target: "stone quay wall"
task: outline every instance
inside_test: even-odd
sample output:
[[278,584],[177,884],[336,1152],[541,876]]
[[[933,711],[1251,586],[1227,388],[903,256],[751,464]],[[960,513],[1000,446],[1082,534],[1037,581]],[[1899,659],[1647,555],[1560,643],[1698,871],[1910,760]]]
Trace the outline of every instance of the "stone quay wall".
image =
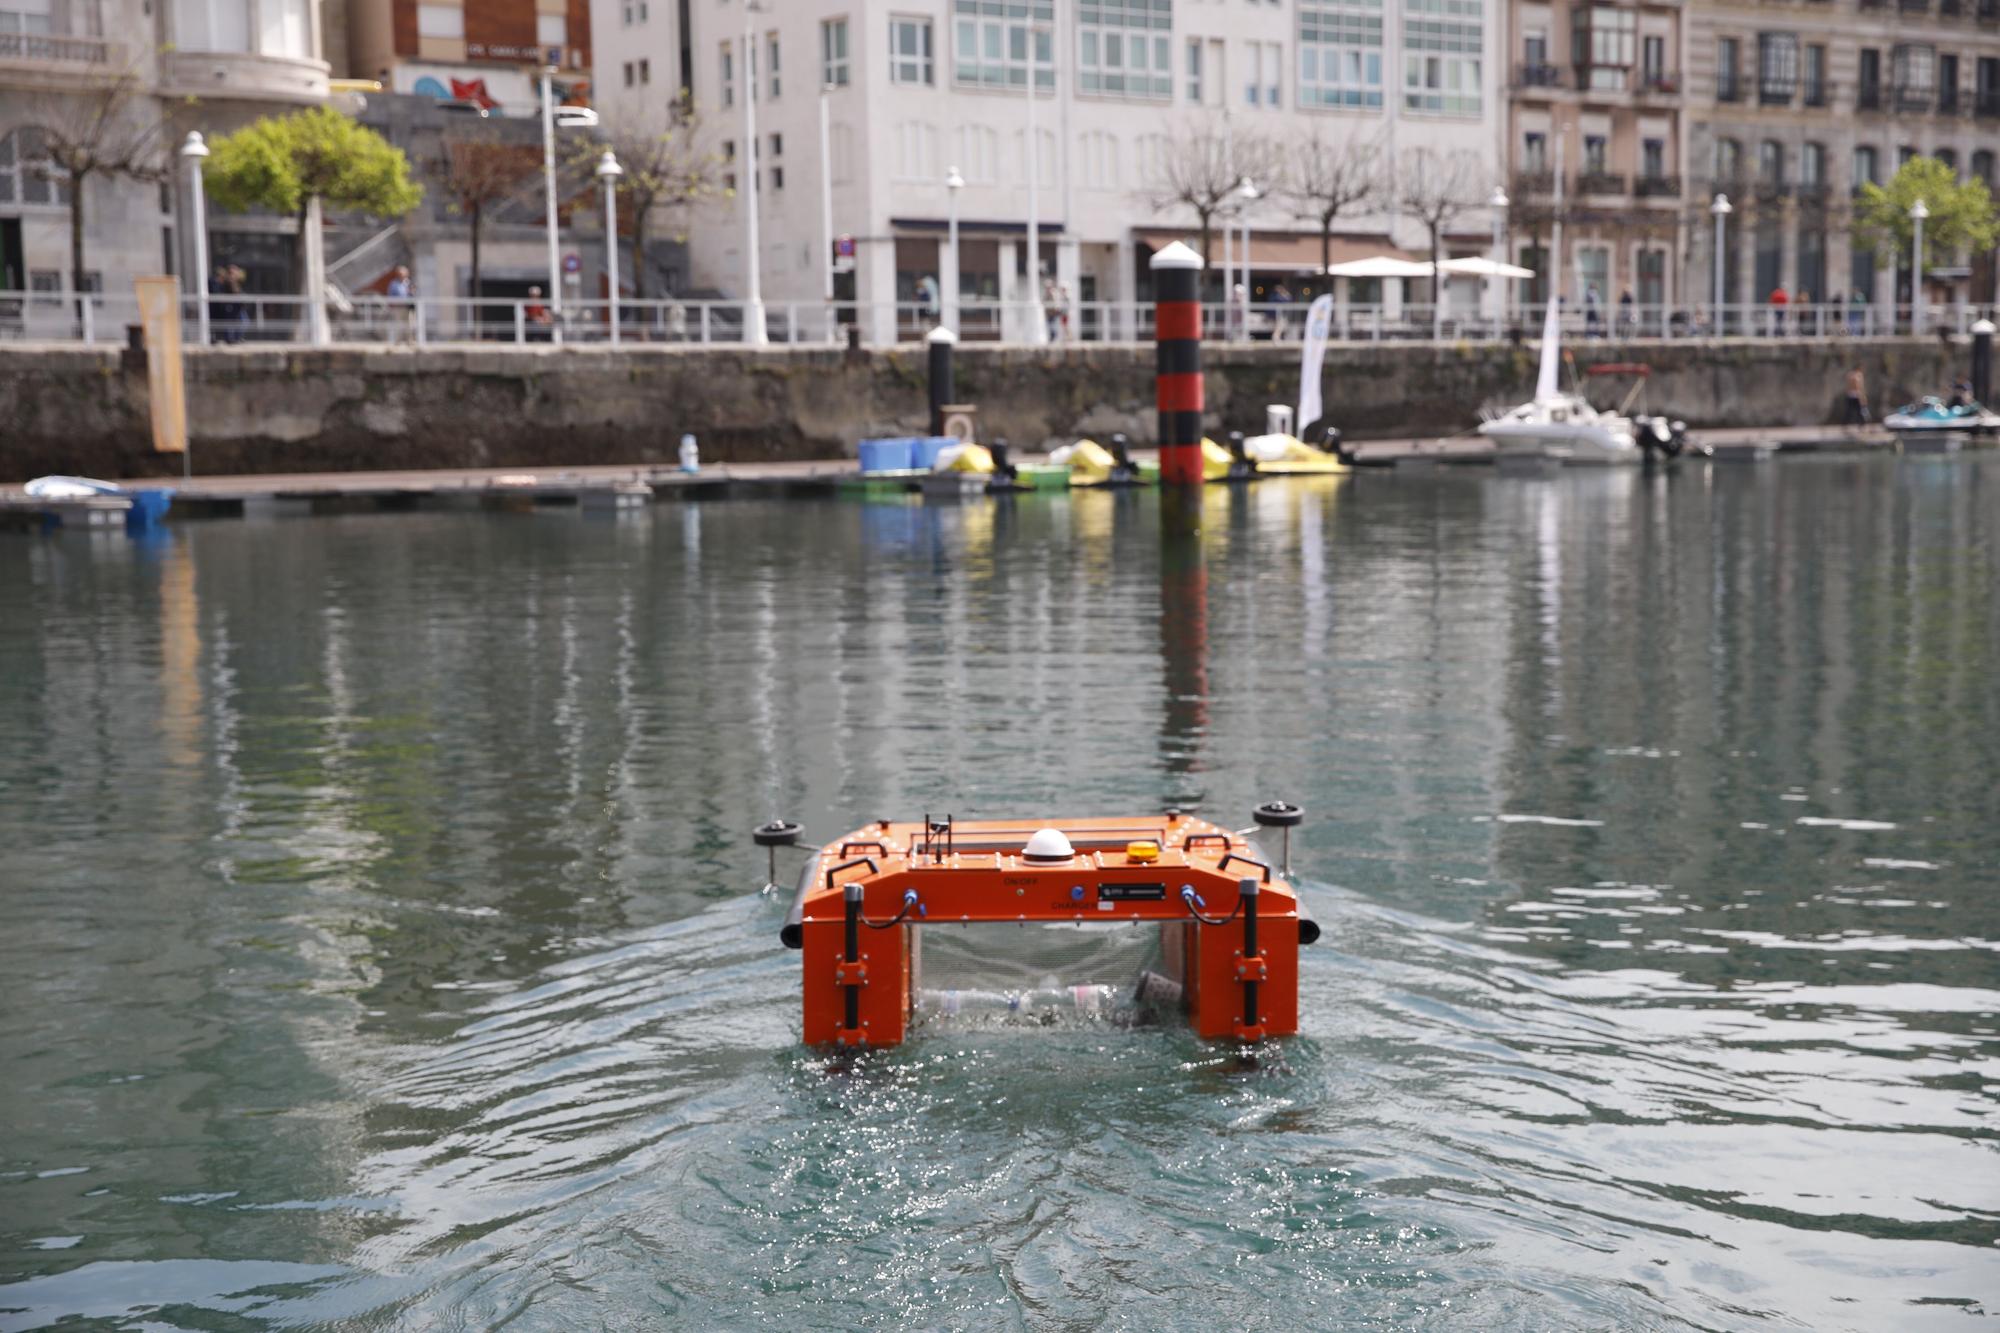
[[[189,425],[196,471],[204,474],[670,462],[683,432],[697,435],[705,462],[848,457],[861,437],[923,433],[927,414],[924,348],[853,352],[830,348],[360,346],[191,349],[186,357]],[[1574,348],[1579,365],[1632,361],[1652,366],[1647,404],[1699,427],[1799,426],[1839,421],[1848,369],[1863,367],[1876,416],[1967,373],[1967,346],[1906,339],[1811,341],[1745,339],[1630,345],[1593,341]],[[181,460],[152,452],[144,360],[117,348],[0,346],[0,483],[52,472],[107,476],[178,475]],[[1141,447],[1154,443],[1153,345],[973,346],[958,349],[955,398],[978,406],[979,435],[1030,450],[1122,429]],[[1327,416],[1353,440],[1454,435],[1472,428],[1480,405],[1515,403],[1532,390],[1535,345],[1357,343],[1329,347],[1322,380]],[[1261,431],[1265,405],[1297,398],[1299,345],[1208,346],[1205,350],[1208,431]],[[1592,389],[1600,404],[1623,392],[1623,382]]]

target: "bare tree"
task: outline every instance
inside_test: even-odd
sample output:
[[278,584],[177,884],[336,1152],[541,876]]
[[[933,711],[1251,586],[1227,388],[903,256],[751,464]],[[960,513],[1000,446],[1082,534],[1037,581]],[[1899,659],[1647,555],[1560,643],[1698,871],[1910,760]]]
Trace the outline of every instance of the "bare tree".
[[1426,227],[1431,261],[1434,267],[1431,284],[1435,327],[1442,283],[1434,268],[1440,258],[1442,233],[1452,222],[1478,205],[1483,168],[1476,155],[1463,150],[1446,154],[1424,147],[1407,150],[1400,160],[1396,193],[1402,212]]
[[41,119],[40,173],[68,190],[72,288],[80,298],[86,286],[86,204],[89,180],[122,177],[151,183],[167,179],[161,144],[168,125],[145,94],[145,86],[134,68],[105,78],[72,97],[44,99],[49,111]]
[[594,144],[579,153],[579,165],[594,168],[601,147],[609,146],[625,171],[617,186],[622,216],[629,220],[633,251],[634,294],[641,299],[647,295],[645,250],[648,228],[658,213],[680,214],[706,199],[722,195],[723,162],[691,100],[684,95],[661,112],[613,122],[605,126],[602,145]]
[[1289,147],[1280,189],[1293,202],[1298,216],[1317,221],[1320,229],[1322,271],[1330,265],[1331,236],[1336,219],[1374,199],[1382,186],[1380,142],[1349,137],[1336,142],[1327,137],[1324,126],[1316,124],[1309,136]]
[[1231,205],[1243,180],[1272,177],[1281,155],[1274,144],[1259,133],[1233,126],[1210,112],[1183,124],[1180,132],[1170,137],[1154,165],[1153,178],[1148,184],[1148,200],[1158,208],[1184,207],[1194,213],[1199,224],[1201,257],[1208,269],[1214,219]]
[[509,143],[490,131],[448,136],[444,140],[443,182],[453,210],[467,218],[470,232],[470,297],[479,298],[482,279],[482,228],[487,211],[506,202],[540,173],[540,154],[532,144]]

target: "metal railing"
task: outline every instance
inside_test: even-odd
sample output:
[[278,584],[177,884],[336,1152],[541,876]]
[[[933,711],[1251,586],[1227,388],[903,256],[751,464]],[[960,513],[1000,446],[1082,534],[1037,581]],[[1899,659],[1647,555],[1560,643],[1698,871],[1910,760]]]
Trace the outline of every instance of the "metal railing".
[[111,43],[107,39],[50,34],[15,33],[0,33],[0,60],[20,60],[102,65],[110,62]]
[[[1987,307],[1970,304],[1927,304],[1920,329],[1912,329],[1910,308],[1823,303],[1725,305],[1717,314],[1706,304],[1592,302],[1572,298],[1563,315],[1564,328],[1581,338],[1681,339],[1712,336],[1825,337],[1963,334]],[[335,344],[491,346],[497,348],[600,347],[610,343],[607,301],[568,302],[558,323],[535,301],[363,297],[328,313]],[[1477,283],[1456,290],[1441,308],[1424,302],[1336,304],[1329,336],[1340,341],[1485,341],[1538,335],[1544,312],[1515,290],[1497,313],[1490,293]],[[958,310],[958,333],[966,343],[1030,344],[1038,309],[1048,344],[1149,342],[1155,337],[1151,302],[1074,302],[1066,309],[967,300]],[[915,302],[880,304],[808,302],[768,302],[766,317],[771,345],[844,346],[851,331],[861,345],[875,347],[917,343],[939,324],[941,311]],[[0,292],[0,339],[122,345],[139,316],[132,296]],[[619,342],[627,346],[744,345],[746,308],[736,301],[620,301]],[[209,296],[211,342],[225,348],[308,344],[305,304],[296,296]],[[1208,303],[1203,305],[1203,339],[1208,342],[1292,342],[1303,338],[1306,302]],[[195,297],[185,299],[183,337],[192,344],[198,327]]]
[[1627,192],[1626,177],[1623,173],[1593,170],[1578,172],[1575,183],[1579,195],[1598,195],[1621,196]]
[[1546,63],[1524,63],[1516,67],[1514,86],[1518,89],[1531,89],[1535,88],[1558,89],[1563,86],[1562,71],[1559,66]]

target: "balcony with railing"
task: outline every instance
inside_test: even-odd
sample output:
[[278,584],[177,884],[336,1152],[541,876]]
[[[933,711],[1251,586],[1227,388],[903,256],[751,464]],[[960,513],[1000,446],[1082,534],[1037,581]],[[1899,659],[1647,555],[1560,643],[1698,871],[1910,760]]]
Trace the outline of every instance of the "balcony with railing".
[[1793,101],[1797,88],[1795,81],[1788,79],[1763,79],[1759,81],[1758,96],[1758,103],[1765,107],[1789,106]]
[[1970,108],[1969,100],[1955,86],[1944,86],[1939,89],[1936,110],[1941,116],[1958,116],[1966,114]]
[[1516,197],[1553,195],[1554,190],[1554,173],[1545,169],[1520,171],[1515,174],[1511,193]]
[[1855,105],[1857,111],[1868,112],[1879,111],[1884,108],[1882,89],[1876,84],[1864,83],[1857,89]]
[[1516,90],[1559,89],[1564,86],[1561,67],[1546,63],[1524,63],[1517,66],[1514,84]]
[[1987,89],[1977,92],[1973,102],[1973,114],[1980,119],[1993,119],[2000,118],[2000,89]]
[[1627,177],[1622,173],[1597,170],[1586,170],[1578,173],[1576,180],[1578,195],[1622,196],[1627,193]]
[[1640,175],[1635,184],[1635,192],[1638,198],[1677,198],[1681,193],[1681,178],[1677,176],[1653,175]]
[[1892,90],[1890,106],[1893,111],[1900,113],[1924,113],[1933,109],[1937,95],[1936,88],[1924,86],[1900,86]]
[[1832,186],[1826,181],[1814,181],[1812,182],[1799,182],[1792,187],[1793,192],[1803,206],[1814,208],[1825,208],[1832,197]]
[[1654,72],[1641,75],[1636,81],[1635,92],[1643,98],[1652,99],[1677,97],[1681,91],[1681,80],[1677,74],[1664,72]]
[[110,62],[112,43],[106,39],[94,37],[81,37],[44,33],[0,32],[0,61],[12,61],[102,66]]
[[1791,195],[1793,187],[1783,180],[1768,178],[1759,178],[1753,185],[1754,197],[1761,202],[1769,204],[1779,202]]
[[1717,75],[1716,102],[1723,104],[1737,103],[1744,100],[1747,94],[1747,82],[1732,72],[1722,72]]
[[1808,108],[1826,108],[1834,104],[1835,96],[1835,85],[1825,80],[1815,82],[1809,81],[1803,85],[1802,105]]

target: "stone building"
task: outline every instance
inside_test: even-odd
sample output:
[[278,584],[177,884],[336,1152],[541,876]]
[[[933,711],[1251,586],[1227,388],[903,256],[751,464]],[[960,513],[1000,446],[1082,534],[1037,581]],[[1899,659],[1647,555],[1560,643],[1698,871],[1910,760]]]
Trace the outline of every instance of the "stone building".
[[[982,302],[1012,320],[1041,294],[1027,259],[1031,172],[1042,271],[1077,303],[1145,300],[1151,252],[1191,233],[1192,213],[1160,202],[1161,160],[1193,126],[1208,124],[1293,144],[1317,129],[1338,140],[1374,143],[1392,163],[1415,147],[1472,158],[1470,206],[1445,228],[1447,255],[1486,255],[1492,240],[1485,200],[1503,180],[1498,128],[1504,102],[1492,0],[761,0],[746,13],[745,0],[592,0],[600,55],[597,105],[610,117],[656,115],[686,87],[726,151],[741,162],[746,90],[756,100],[761,284],[775,324],[787,302],[818,303],[826,280],[828,235],[853,238],[853,270],[837,275],[837,295],[877,312],[914,301],[925,277],[939,273],[952,201],[946,177],[959,170],[960,287],[968,308]],[[1321,257],[1317,230],[1282,200],[1266,197],[1251,206],[1253,294],[1266,298],[1281,278],[1299,295]],[[690,236],[696,284],[738,297],[746,290],[745,223],[740,202],[708,211]],[[1412,218],[1379,205],[1339,220],[1334,261],[1389,251],[1425,258],[1429,239]],[[1477,311],[1481,286],[1464,280],[1446,294],[1455,311]],[[1399,301],[1402,291],[1356,287],[1353,299]],[[1090,322],[1117,313],[1082,308],[1083,336],[1097,335]],[[822,218],[821,187],[831,177],[831,221]],[[818,124],[823,101],[828,125],[823,158]],[[1030,331],[1007,323],[1003,336],[1024,340]]]
[[[1686,11],[1682,0],[1567,4],[1545,0],[1510,0],[1507,9],[1509,76],[1506,139],[1512,169],[1512,233],[1516,262],[1542,271],[1550,238],[1557,139],[1563,143],[1564,296],[1579,301],[1593,288],[1606,304],[1629,290],[1640,305],[1660,305],[1684,299],[1686,226],[1684,214]],[[1538,279],[1529,295],[1539,301],[1546,293]]]
[[[1723,270],[1731,302],[1763,302],[1776,287],[1820,301],[1857,292],[1876,306],[1910,301],[1909,255],[1873,255],[1850,244],[1851,201],[1864,181],[1885,182],[1903,162],[1921,154],[1936,157],[1995,188],[2000,134],[2000,0],[1689,0],[1689,29],[1689,211],[1705,224],[1712,195],[1725,193],[1737,210],[1728,219]],[[1996,300],[1992,256],[1975,257],[1927,254],[1927,301]],[[1714,279],[1712,230],[1704,224],[1691,228],[1698,289]]]
[[[84,184],[84,287],[113,299],[129,297],[137,274],[187,273],[192,246],[186,226],[186,175],[175,152],[188,129],[224,134],[263,114],[326,101],[330,70],[321,50],[319,0],[8,0],[0,10],[0,290],[48,296],[71,294],[71,186],[45,160],[49,135],[79,132],[108,108],[112,113],[101,139],[110,149],[136,145],[141,173],[95,175]],[[277,220],[244,220],[234,226],[246,258],[261,252],[265,233],[284,228]],[[40,307],[60,314],[61,302],[33,303],[15,299],[0,314],[0,325],[30,334],[28,314]]]

